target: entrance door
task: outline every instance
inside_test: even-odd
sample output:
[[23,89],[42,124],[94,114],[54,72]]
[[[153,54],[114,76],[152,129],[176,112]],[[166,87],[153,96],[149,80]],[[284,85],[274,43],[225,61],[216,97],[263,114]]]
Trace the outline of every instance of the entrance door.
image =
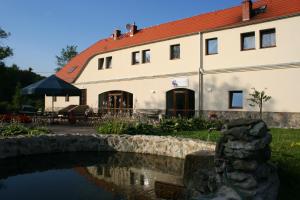
[[167,94],[167,110],[166,112],[167,116],[174,116],[179,117],[177,116],[186,117],[191,117],[194,115],[195,109],[195,102],[194,91],[186,89],[173,89],[175,90],[168,91]]
[[105,114],[106,113],[112,114],[115,115],[121,113],[132,113],[133,100],[133,96],[131,93],[124,91],[108,91],[110,92],[105,92],[101,94],[99,94],[99,113]]
[[108,110],[109,110],[111,114],[116,114],[120,112],[122,108],[122,93],[109,93],[109,103]]

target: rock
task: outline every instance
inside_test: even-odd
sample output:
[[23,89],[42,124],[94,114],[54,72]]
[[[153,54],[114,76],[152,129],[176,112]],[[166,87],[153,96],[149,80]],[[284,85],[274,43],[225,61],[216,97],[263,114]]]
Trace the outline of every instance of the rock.
[[248,171],[254,171],[256,170],[258,166],[258,162],[254,160],[246,161],[248,160],[235,160],[234,162],[233,160],[232,166],[235,170]]
[[233,149],[241,149],[249,151],[253,151],[262,149],[264,148],[271,143],[272,137],[269,133],[265,135],[265,137],[258,139],[256,139],[250,142],[240,141],[228,141],[225,146],[228,148]]
[[[232,191],[239,195],[238,197],[233,197],[232,199],[236,198],[254,200],[275,200],[277,196],[279,185],[279,181],[275,169],[268,163],[267,163],[271,156],[271,150],[269,144],[271,143],[272,137],[266,125],[262,120],[242,119],[231,122],[227,126],[227,130],[223,131],[224,134],[218,142],[216,150],[215,161],[215,169],[217,173],[216,182],[221,186],[218,191],[224,190],[232,195]],[[228,199],[228,197],[224,194],[217,193],[216,197],[211,199]],[[225,185],[225,189],[221,188]]]
[[268,129],[266,125],[262,120],[261,122],[260,122],[255,125],[250,129],[249,134],[256,137],[264,137],[265,135],[268,131]]
[[238,120],[234,120],[225,125],[225,128],[228,129],[235,128],[233,127],[247,126],[251,127],[256,124],[260,122],[264,122],[262,120],[258,119],[236,119]]
[[242,200],[242,199],[238,194],[236,191],[231,188],[226,186],[223,186],[217,191],[216,195],[217,196],[211,199],[214,200]]

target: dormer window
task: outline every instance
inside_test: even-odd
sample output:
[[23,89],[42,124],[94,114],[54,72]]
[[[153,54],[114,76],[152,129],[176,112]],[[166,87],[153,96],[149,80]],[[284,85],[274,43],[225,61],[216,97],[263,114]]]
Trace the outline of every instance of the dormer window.
[[76,70],[77,66],[73,66],[69,68],[67,72],[70,73],[74,72]]

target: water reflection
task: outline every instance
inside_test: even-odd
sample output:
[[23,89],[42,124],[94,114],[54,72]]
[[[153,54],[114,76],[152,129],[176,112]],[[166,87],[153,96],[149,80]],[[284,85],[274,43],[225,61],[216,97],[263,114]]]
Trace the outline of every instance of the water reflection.
[[[55,199],[102,199],[105,195],[105,198],[119,200],[124,199],[147,200],[163,198],[164,199],[180,199],[183,191],[183,182],[184,160],[174,158],[158,156],[126,153],[71,153],[65,154],[34,156],[24,157],[0,160],[0,200],[9,197],[10,193],[21,193],[23,197],[29,194],[28,198],[35,199],[31,194],[39,191],[47,200],[47,192],[51,191],[52,193],[65,191],[61,196],[55,196]],[[26,190],[18,191],[23,187],[38,179],[43,180],[43,184],[36,184]],[[56,184],[50,183],[54,177],[56,180]],[[9,184],[9,188],[5,189],[5,184]],[[67,182],[71,183],[67,188]],[[52,190],[45,190],[50,187]]]
[[183,160],[166,157],[152,156],[147,155],[131,154],[117,153],[109,158],[106,163],[99,164],[92,166],[77,168],[76,170],[82,175],[86,177],[91,181],[100,186],[108,189],[112,192],[122,193],[127,199],[155,199],[159,198],[174,199],[179,199],[183,190]]

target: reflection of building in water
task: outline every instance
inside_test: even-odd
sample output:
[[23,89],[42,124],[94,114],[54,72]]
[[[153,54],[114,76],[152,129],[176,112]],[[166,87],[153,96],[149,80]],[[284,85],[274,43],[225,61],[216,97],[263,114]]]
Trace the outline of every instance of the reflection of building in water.
[[[99,186],[103,187],[103,182],[107,184],[105,189],[109,189],[111,191],[120,192],[129,199],[155,199],[160,198],[160,194],[164,196],[164,198],[168,198],[172,199],[176,198],[183,188],[183,177],[182,173],[178,174],[169,174],[158,171],[151,169],[131,167],[114,167],[106,165],[98,165],[96,166],[86,167],[85,170],[86,173],[85,176],[90,176],[89,179],[93,179],[93,183],[94,182],[100,181],[102,184]],[[154,187],[162,187],[166,185],[169,191],[163,194],[159,188]]]

